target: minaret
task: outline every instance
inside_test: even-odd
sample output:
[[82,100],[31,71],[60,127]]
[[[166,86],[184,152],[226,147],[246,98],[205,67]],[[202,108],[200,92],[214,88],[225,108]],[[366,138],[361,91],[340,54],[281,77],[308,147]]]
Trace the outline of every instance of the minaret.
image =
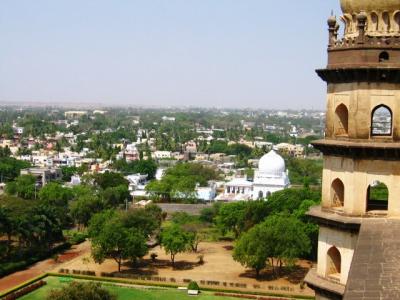
[[[327,102],[325,140],[314,141],[313,145],[324,154],[324,162],[322,186],[322,202],[320,207],[311,208],[308,215],[320,225],[318,248],[318,262],[316,268],[311,270],[304,281],[316,291],[316,299],[347,299],[351,274],[357,271],[354,263],[355,257],[363,255],[362,251],[367,251],[365,244],[360,243],[361,235],[368,235],[368,230],[362,230],[375,222],[387,223],[400,217],[400,0],[340,0],[343,13],[341,20],[344,24],[343,36],[339,36],[339,25],[335,17],[331,16],[328,21],[329,38],[328,49],[328,64],[326,68],[317,70],[317,74],[327,83]],[[371,259],[371,255],[365,256],[365,260]],[[370,239],[369,243],[373,243],[375,239]]]

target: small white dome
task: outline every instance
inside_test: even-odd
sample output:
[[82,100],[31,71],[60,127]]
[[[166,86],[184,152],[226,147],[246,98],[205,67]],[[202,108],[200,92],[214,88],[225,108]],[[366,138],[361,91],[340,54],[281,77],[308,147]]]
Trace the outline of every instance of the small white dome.
[[267,154],[266,154],[260,159],[259,164],[259,172],[260,172],[271,175],[281,176],[283,174],[282,173],[286,172],[285,162],[283,158],[273,150],[272,150]]

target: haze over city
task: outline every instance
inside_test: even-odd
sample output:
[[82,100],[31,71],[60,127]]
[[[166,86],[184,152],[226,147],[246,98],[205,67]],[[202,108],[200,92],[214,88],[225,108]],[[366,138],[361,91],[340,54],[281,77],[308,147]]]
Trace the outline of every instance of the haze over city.
[[186,1],[182,0],[160,1],[117,1],[103,0],[89,1],[67,0],[53,1],[48,0],[26,1],[4,0],[0,13],[0,34],[2,41],[0,52],[0,103],[98,104],[111,105],[154,106],[239,107],[282,109],[288,108],[303,109],[321,109],[325,107],[325,85],[315,74],[314,69],[325,67],[326,61],[327,29],[326,20],[330,13],[340,14],[338,1],[271,1],[253,0],[239,1],[219,0]]

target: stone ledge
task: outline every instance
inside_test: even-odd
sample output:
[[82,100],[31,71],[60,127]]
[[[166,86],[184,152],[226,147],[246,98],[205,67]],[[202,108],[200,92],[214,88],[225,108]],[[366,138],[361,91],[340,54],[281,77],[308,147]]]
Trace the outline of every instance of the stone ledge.
[[325,155],[348,157],[355,159],[367,159],[390,160],[394,160],[396,161],[400,159],[400,143],[394,142],[389,138],[385,138],[370,140],[365,140],[361,141],[356,139],[344,138],[341,137],[337,139],[327,139],[314,141],[312,144],[315,148],[319,150]]
[[348,216],[332,210],[325,210],[320,206],[315,206],[310,208],[306,215],[312,218],[316,223],[330,227],[339,228],[345,230],[353,231],[358,232],[362,222],[363,218],[360,216]]
[[343,296],[345,291],[345,286],[341,284],[328,279],[318,275],[316,269],[312,268],[307,274],[304,280],[305,283],[315,290],[319,290],[337,295],[338,296]]

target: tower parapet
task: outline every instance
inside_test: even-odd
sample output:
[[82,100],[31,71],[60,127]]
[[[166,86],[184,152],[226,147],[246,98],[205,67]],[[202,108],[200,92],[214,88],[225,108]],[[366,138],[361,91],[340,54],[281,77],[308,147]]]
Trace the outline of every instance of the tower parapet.
[[367,36],[400,36],[400,0],[341,0],[341,6],[343,13],[341,19],[345,25],[344,34],[345,38],[357,37],[360,34],[358,17],[361,12],[365,17],[365,31]]

